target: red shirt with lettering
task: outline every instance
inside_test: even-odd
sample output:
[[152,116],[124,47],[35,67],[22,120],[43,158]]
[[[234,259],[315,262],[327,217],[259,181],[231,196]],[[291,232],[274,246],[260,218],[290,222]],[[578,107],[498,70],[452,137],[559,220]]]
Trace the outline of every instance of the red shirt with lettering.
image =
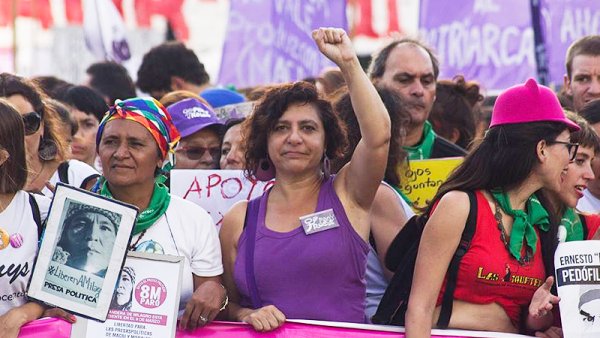
[[598,229],[599,227],[600,229],[600,215],[594,214],[589,214],[585,213],[587,214],[580,214],[580,216],[584,217],[588,231],[588,235],[586,239],[589,240],[593,239],[593,237],[596,233]]
[[[539,236],[537,242],[536,251],[531,261],[522,265],[509,253],[501,239],[501,234],[489,203],[481,191],[477,191],[477,218],[476,229],[469,249],[462,259],[459,268],[454,299],[477,304],[489,304],[494,302],[502,306],[516,328],[520,328],[521,311],[526,311],[535,291],[544,281],[546,276],[541,251]],[[441,305],[446,282],[445,281],[438,297],[437,306]],[[525,255],[525,244],[521,255]]]

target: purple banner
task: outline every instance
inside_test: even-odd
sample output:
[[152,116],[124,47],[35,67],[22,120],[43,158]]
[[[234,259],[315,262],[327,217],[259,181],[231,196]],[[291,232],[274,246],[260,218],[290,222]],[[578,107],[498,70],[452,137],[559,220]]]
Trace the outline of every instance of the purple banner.
[[493,91],[502,90],[515,84],[524,82],[528,77],[536,77],[536,69],[533,31],[531,27],[531,14],[529,1],[519,0],[463,0],[458,5],[455,1],[439,0],[421,0],[420,15],[420,31],[426,42],[433,47],[440,60],[440,78],[451,78],[459,74],[464,75],[466,79],[478,81],[485,89]]
[[230,12],[219,78],[219,84],[232,84],[238,87],[242,87],[263,84],[287,82],[318,75],[324,67],[333,66],[319,51],[311,37],[312,30],[322,26],[346,28],[346,0],[340,0],[239,0],[230,2]]
[[543,0],[544,6],[542,13],[547,30],[546,39],[550,69],[550,84],[560,87],[563,83],[563,77],[566,73],[566,51],[571,43],[581,37],[587,35],[600,34],[600,0]]

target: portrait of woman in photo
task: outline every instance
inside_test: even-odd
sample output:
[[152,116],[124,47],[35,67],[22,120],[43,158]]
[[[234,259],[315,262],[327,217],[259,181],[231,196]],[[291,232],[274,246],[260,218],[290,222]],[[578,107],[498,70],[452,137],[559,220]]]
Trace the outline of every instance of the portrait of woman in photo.
[[55,250],[52,260],[71,267],[88,272],[93,273],[101,277],[105,276],[109,263],[121,218],[120,214],[90,205],[82,204],[69,200],[70,202],[65,219],[63,223],[62,231]]
[[115,292],[114,292],[110,307],[111,310],[130,311],[132,306],[133,298],[133,292],[135,284],[136,276],[135,271],[132,267],[125,266],[122,270],[120,276]]

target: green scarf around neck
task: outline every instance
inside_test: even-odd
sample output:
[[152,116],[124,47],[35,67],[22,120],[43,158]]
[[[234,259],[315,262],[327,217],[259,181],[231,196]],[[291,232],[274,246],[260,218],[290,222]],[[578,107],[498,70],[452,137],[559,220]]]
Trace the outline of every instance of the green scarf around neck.
[[581,221],[580,216],[576,213],[574,208],[566,208],[561,219],[560,224],[566,228],[567,232],[567,236],[565,241],[572,241],[585,240],[584,236],[583,225]]
[[[170,196],[168,188],[163,184],[166,178],[160,174],[155,180],[153,193],[149,204],[147,208],[139,213],[132,234],[136,235],[151,227],[166,211],[170,202]],[[102,176],[102,184],[99,193],[102,196],[113,199],[114,198],[108,187],[108,183]]]
[[431,156],[436,134],[433,130],[430,122],[426,121],[423,128],[423,135],[420,143],[414,146],[404,146],[403,148],[407,151],[409,160],[418,160],[429,159]]
[[544,231],[548,231],[549,227],[549,217],[548,213],[539,201],[535,195],[531,195],[526,202],[526,212],[522,210],[513,210],[507,193],[500,189],[494,189],[491,192],[501,209],[508,215],[514,218],[512,229],[510,235],[509,251],[517,260],[521,260],[521,254],[524,242],[528,245],[533,255],[536,251],[538,237],[533,225],[537,225],[540,230]]

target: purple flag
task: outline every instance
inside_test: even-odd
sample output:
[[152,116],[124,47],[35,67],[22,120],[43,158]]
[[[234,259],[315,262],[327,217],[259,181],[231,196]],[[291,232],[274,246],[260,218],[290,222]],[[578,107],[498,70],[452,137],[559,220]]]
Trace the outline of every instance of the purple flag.
[[318,75],[324,67],[333,66],[319,51],[311,36],[312,30],[321,27],[338,27],[346,29],[346,0],[239,0],[230,2],[230,12],[219,78],[220,84],[231,84],[241,87],[263,84],[287,82]]
[[566,53],[569,46],[572,42],[583,36],[587,35],[600,34],[600,1],[596,0],[544,0],[545,9],[542,12],[547,31],[546,38],[550,69],[550,83],[558,87],[563,84],[563,77],[566,72]]
[[533,31],[531,27],[531,14],[529,1],[519,0],[462,0],[458,5],[456,1],[439,0],[421,0],[420,17],[420,28],[422,36],[432,46],[440,60],[440,78],[451,78],[459,74],[464,75],[466,79],[478,81],[486,90],[497,91],[525,81],[530,77],[536,77],[536,69]]

